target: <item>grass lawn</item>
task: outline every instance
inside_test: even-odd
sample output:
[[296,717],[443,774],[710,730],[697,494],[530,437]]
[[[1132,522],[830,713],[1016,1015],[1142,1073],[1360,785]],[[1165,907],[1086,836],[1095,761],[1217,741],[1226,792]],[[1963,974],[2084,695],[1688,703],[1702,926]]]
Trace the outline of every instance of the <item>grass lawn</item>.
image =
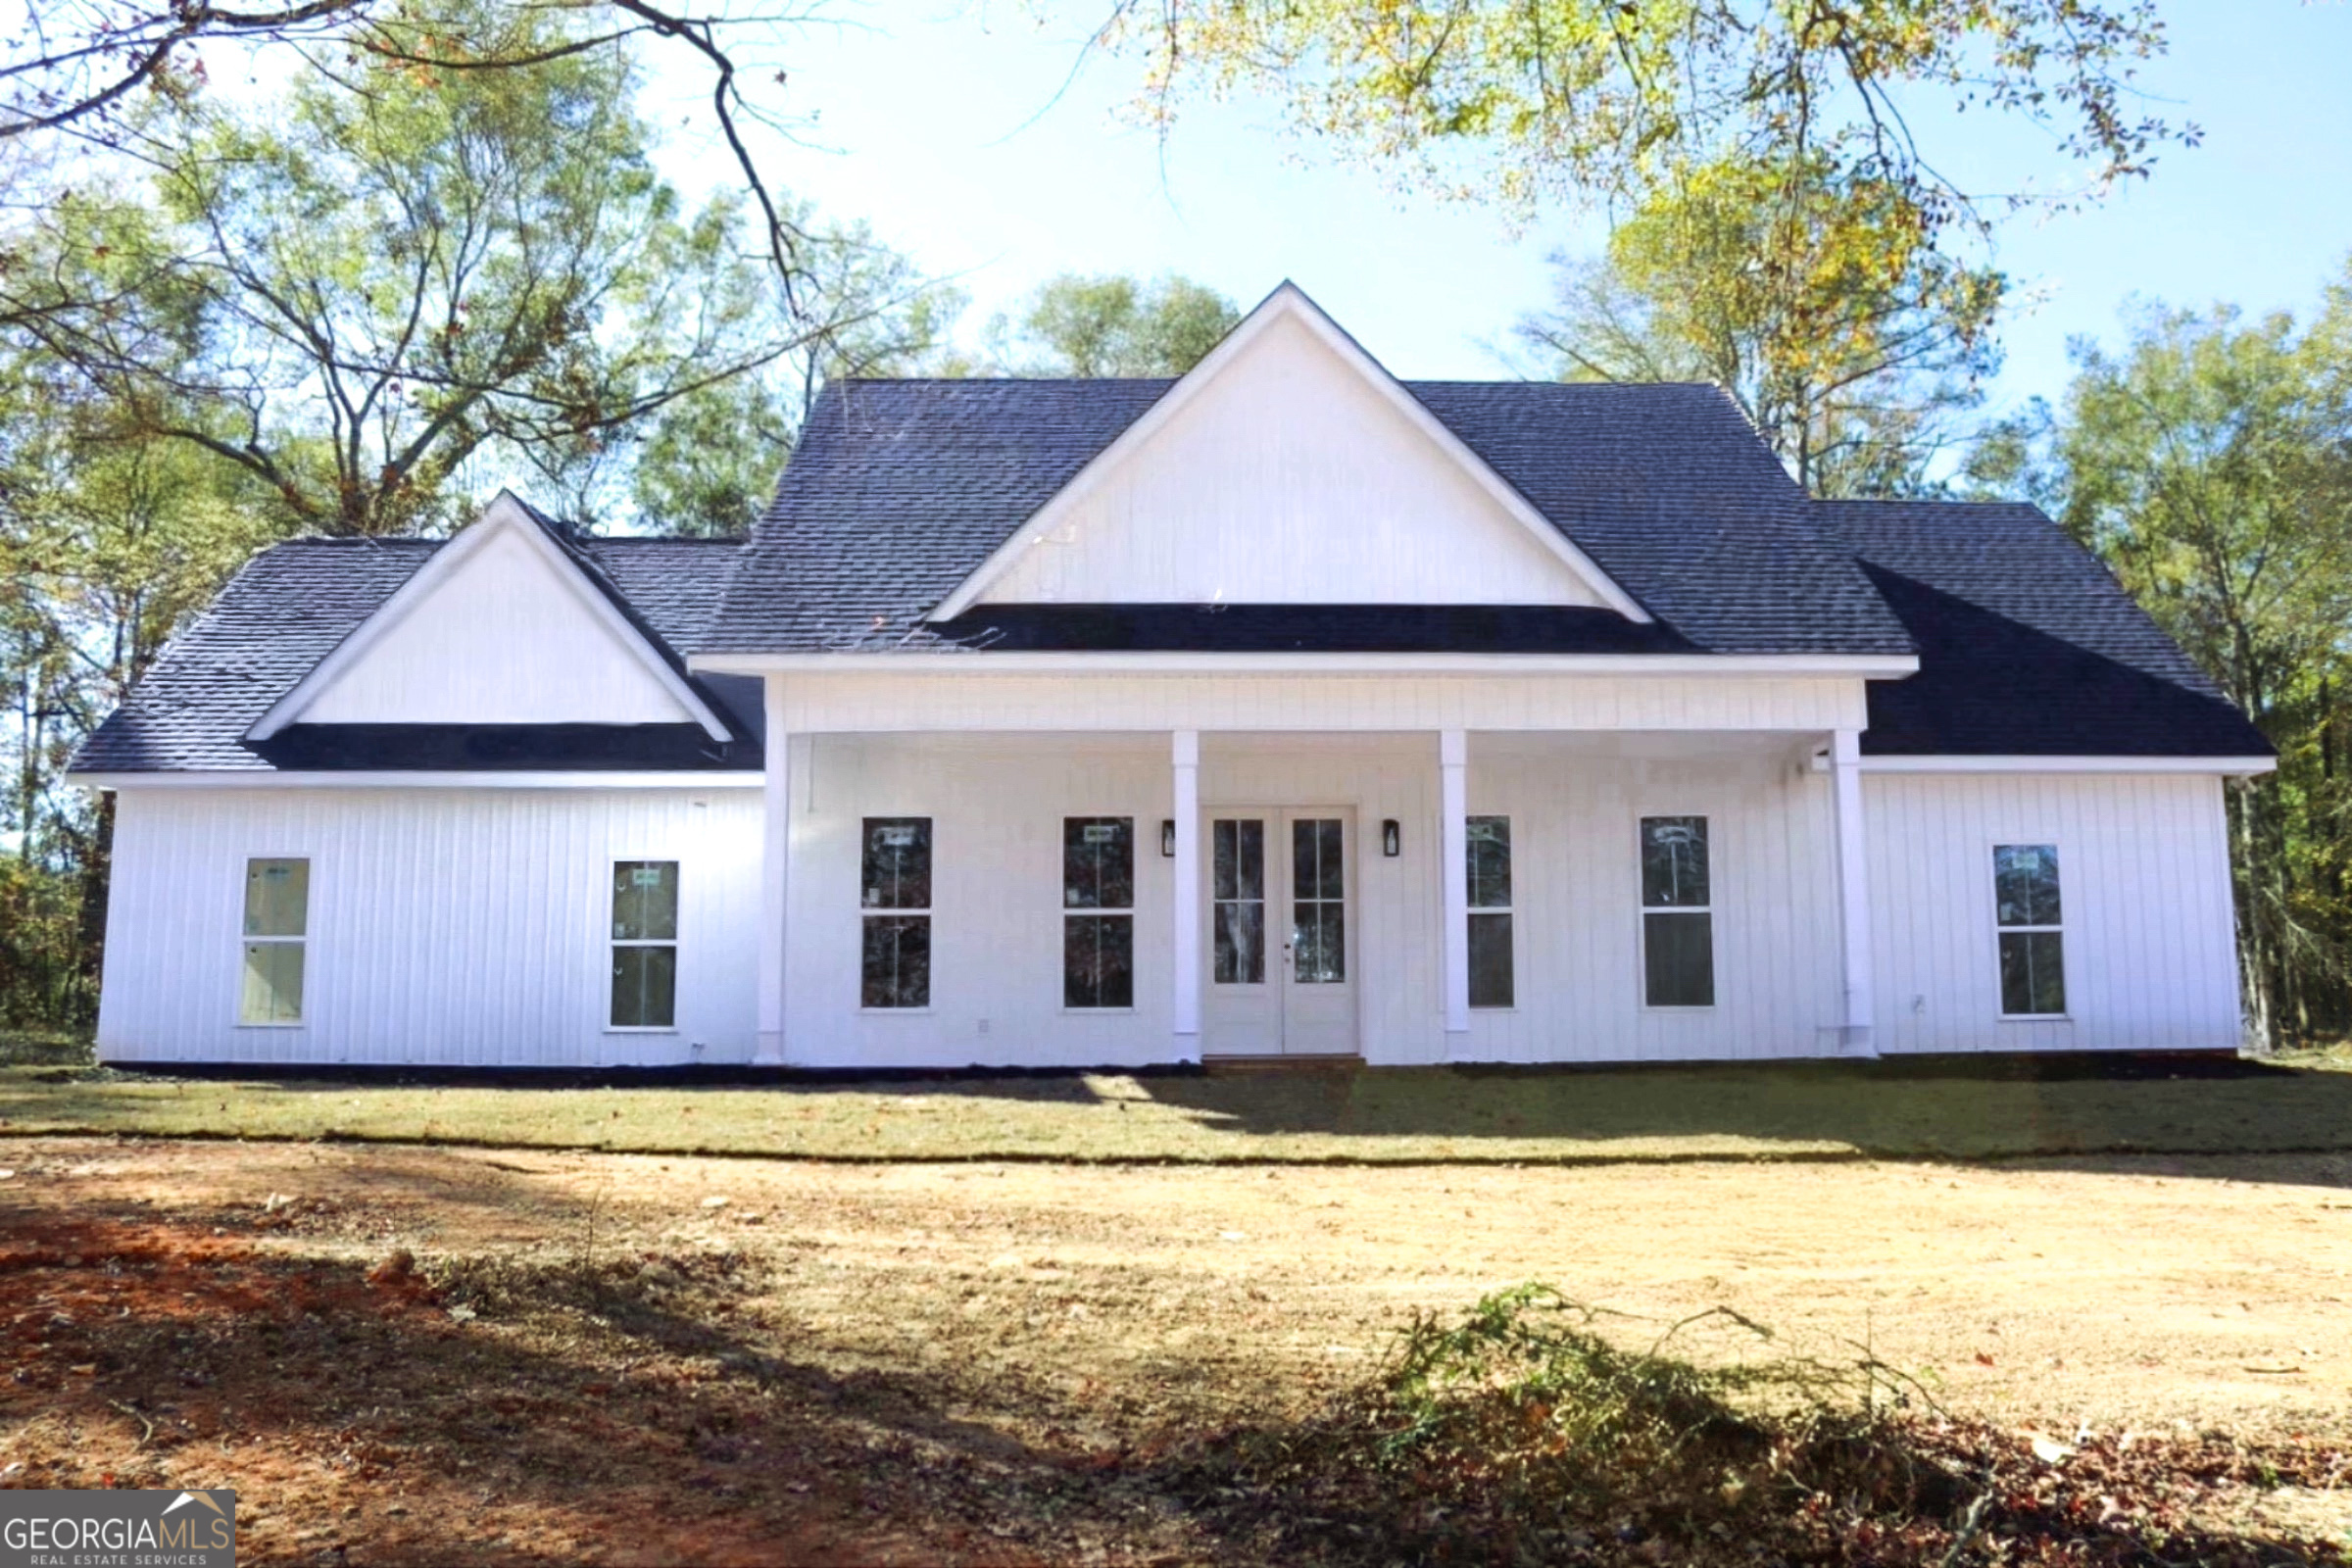
[[452,1144],[847,1160],[1036,1159],[1117,1162],[1589,1162],[1707,1158],[1983,1157],[2117,1152],[2253,1152],[2352,1151],[2352,1060],[2317,1055],[2283,1067],[2209,1061],[2032,1062],[2001,1057],[1961,1063],[1586,1070],[1397,1069],[1356,1072],[957,1077],[867,1083],[564,1088],[152,1078],[71,1066],[21,1064],[0,1067],[0,1137],[67,1133]]

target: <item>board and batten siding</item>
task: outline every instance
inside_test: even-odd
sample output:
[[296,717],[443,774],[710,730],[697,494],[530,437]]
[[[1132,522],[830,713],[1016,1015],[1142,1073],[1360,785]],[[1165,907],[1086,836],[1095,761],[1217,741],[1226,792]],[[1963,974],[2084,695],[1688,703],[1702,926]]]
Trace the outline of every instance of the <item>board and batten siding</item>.
[[[1877,1046],[1882,1053],[2236,1049],[2242,1036],[2223,780],[2211,775],[1922,774],[1869,774],[1865,782],[1878,1000]],[[1995,844],[2055,844],[2059,858],[2067,1016],[2063,1019],[2000,1019],[1992,855]]]
[[[532,1067],[745,1061],[754,1044],[761,808],[757,790],[140,788],[120,791],[99,1051],[109,1060]],[[1210,733],[1200,742],[1202,808],[1348,808],[1357,828],[1349,924],[1362,1053],[1372,1064],[1762,1059],[1833,1054],[1841,990],[1829,782],[1786,737],[1651,739],[1480,733],[1470,736],[1467,809],[1512,819],[1515,1006],[1471,1011],[1467,1034],[1444,1031],[1437,736]],[[1171,863],[1157,849],[1173,794],[1167,734],[796,735],[792,747],[785,1052],[790,1065],[834,1068],[1139,1065],[1182,1059],[1191,1045],[1172,1034]],[[1877,774],[1865,780],[1880,1049],[1886,1053],[2232,1048],[2240,1032],[2221,782],[2213,777]],[[1060,821],[1098,813],[1136,817],[1136,1006],[1092,1013],[1061,1006]],[[887,814],[934,818],[932,1005],[901,1014],[858,1007],[860,819]],[[1642,999],[1639,818],[1705,814],[1712,859],[1716,1005],[1650,1009]],[[2059,846],[2070,1016],[2062,1022],[1999,1019],[1990,851],[1997,842]],[[649,1034],[608,1031],[610,863],[639,858],[681,862],[678,1029]],[[280,855],[312,860],[304,1023],[287,1029],[237,1024],[245,860]],[[1402,854],[1379,855],[1379,823],[1398,820]]]
[[[748,1061],[753,1048],[761,813],[757,790],[127,789],[119,792],[98,1052],[106,1060],[366,1063],[514,1067]],[[680,861],[679,970],[675,1032],[609,1032],[611,863],[639,858]],[[248,858],[285,856],[311,859],[304,1020],[294,1027],[240,1026],[242,887]]]
[[[1466,782],[1468,812],[1511,818],[1516,1005],[1509,1009],[1472,1008],[1468,1035],[1454,1037],[1447,1059],[1500,1062],[1733,1060],[1835,1054],[1841,999],[1834,836],[1827,780],[1811,771],[1800,748],[1767,748],[1722,757],[1607,758],[1548,736],[1472,736]],[[1639,835],[1641,817],[1694,814],[1707,818],[1715,970],[1714,1006],[1651,1008],[1643,996]]]

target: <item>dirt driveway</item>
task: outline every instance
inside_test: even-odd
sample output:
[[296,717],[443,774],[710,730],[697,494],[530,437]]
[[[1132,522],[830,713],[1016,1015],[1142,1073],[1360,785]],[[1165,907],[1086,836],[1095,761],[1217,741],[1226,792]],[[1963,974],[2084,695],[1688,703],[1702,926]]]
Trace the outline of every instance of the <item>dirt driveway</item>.
[[[2062,1165],[1713,1164],[1545,1169],[825,1164],[343,1146],[15,1140],[0,1145],[0,1482],[63,1486],[169,1477],[239,1487],[252,1560],[1183,1561],[1220,1553],[1148,1487],[1088,1484],[1191,1432],[1285,1419],[1375,1366],[1386,1337],[1415,1309],[1457,1310],[1487,1289],[1535,1277],[1622,1313],[1628,1338],[1719,1303],[1780,1331],[1780,1348],[1832,1357],[1863,1343],[1960,1409],[2054,1431],[2342,1433],[2352,1419],[2352,1156],[2106,1160]],[[1710,1330],[1701,1353],[1753,1353],[1734,1330]]]

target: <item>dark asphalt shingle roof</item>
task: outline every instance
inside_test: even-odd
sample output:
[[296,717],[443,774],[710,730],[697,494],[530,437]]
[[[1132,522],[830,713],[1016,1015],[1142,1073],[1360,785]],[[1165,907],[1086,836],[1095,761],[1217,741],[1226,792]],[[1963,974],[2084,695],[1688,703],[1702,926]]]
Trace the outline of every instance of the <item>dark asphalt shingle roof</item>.
[[[306,539],[273,546],[247,564],[201,617],[173,641],[127,700],[85,743],[74,763],[80,771],[268,769],[272,765],[241,738],[256,720],[384,602],[439,548],[439,541]],[[673,657],[689,654],[713,615],[739,550],[726,540],[590,539],[578,545]],[[756,730],[760,710],[718,680],[699,682],[739,735]],[[757,749],[740,765],[759,766]]]
[[[1725,397],[1711,387],[1406,382],[1407,390],[1657,617],[1650,627],[1546,607],[1264,606],[978,607],[939,633],[916,623],[1169,386],[1169,381],[849,381],[819,398],[776,501],[750,543],[556,536],[673,662],[698,653],[965,648],[1488,650],[1496,652],[1919,653],[1919,675],[1871,683],[1868,753],[2261,756],[2269,746],[2089,555],[2031,506],[1808,502]],[[273,547],[249,564],[81,751],[83,771],[397,765],[437,766],[758,765],[759,690],[749,677],[697,677],[743,739],[708,755],[694,735],[473,735],[293,726],[266,757],[241,739],[243,732],[439,548],[433,541],[306,541]]]
[[2273,748],[2096,560],[2037,509],[2029,505],[1912,502],[1828,502],[1815,505],[1826,535],[1847,547],[1919,647],[1920,672],[1904,681],[1870,683],[1866,755],[2270,756]]
[[[758,529],[706,649],[746,653],[939,648],[918,621],[1169,388],[1169,380],[850,381],[833,384],[816,402],[773,506]],[[1850,562],[1816,537],[1805,498],[1722,391],[1702,385],[1403,382],[1408,391],[1689,648],[1702,653],[1909,653],[1909,640]]]

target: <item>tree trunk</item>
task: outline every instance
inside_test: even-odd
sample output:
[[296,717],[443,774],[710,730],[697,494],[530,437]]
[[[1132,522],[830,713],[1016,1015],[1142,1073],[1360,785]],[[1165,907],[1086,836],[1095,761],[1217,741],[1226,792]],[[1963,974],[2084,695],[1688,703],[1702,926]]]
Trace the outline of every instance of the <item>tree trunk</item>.
[[2258,1054],[2273,1054],[2278,1046],[2272,945],[2262,890],[2264,865],[2257,820],[2262,782],[2254,778],[2234,781],[2227,791],[2229,828],[2233,849],[2232,893],[2237,914],[2238,954],[2247,1042]]

